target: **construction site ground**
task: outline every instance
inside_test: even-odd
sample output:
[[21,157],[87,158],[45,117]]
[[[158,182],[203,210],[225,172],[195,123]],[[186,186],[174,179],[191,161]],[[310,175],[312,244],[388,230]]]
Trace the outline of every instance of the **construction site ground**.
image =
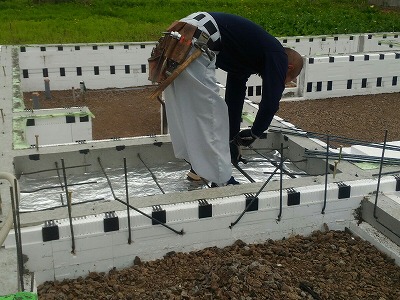
[[[302,101],[281,101],[280,108],[277,115],[304,130],[314,132],[353,138],[368,141],[383,142],[386,129],[388,133],[388,141],[400,140],[400,96],[398,92],[389,94],[380,94]],[[155,134],[160,134],[160,103],[154,100],[147,99],[154,87],[144,87],[142,88],[95,90],[89,90],[85,93],[85,97],[73,97],[72,91],[52,91],[50,100],[46,99],[44,93],[40,93],[40,108],[47,108],[81,106],[87,106],[94,115],[93,124],[93,140],[106,139],[116,137],[128,137]],[[32,106],[32,93],[24,93],[25,105],[29,110]]]
[[[37,287],[40,299],[273,299],[366,299],[391,300],[400,299],[400,268],[370,244],[345,232],[335,232],[326,228],[307,237],[297,236],[278,241],[266,241],[262,244],[248,245],[240,241],[231,246],[223,248],[207,248],[197,252],[185,253],[169,253],[162,259],[150,262],[142,262],[138,257],[132,263],[132,267],[124,270],[112,270],[107,273],[91,273],[88,277],[58,282],[48,282]],[[362,96],[353,96],[330,99],[282,102],[277,115],[304,130],[382,143],[387,129],[389,141],[400,141],[400,94],[394,93]],[[120,90],[88,90],[84,97],[72,99],[72,91],[52,91],[52,100],[47,100],[41,95],[41,108],[77,106],[87,106],[95,116],[93,120],[93,139],[160,134],[160,103],[146,99],[153,88],[135,88]],[[26,105],[30,109],[30,94],[25,93]]]

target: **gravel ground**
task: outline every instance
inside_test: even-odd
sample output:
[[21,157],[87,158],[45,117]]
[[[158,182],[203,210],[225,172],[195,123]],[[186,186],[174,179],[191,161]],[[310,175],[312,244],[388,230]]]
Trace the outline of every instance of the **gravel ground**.
[[[55,299],[259,299],[350,299],[400,300],[400,267],[368,243],[352,236],[348,233],[331,231],[327,228],[322,232],[316,232],[308,237],[296,236],[278,241],[267,241],[262,244],[247,245],[240,241],[223,249],[211,248],[189,253],[169,253],[162,259],[144,263],[137,257],[129,269],[111,271],[107,273],[91,273],[87,277],[59,282],[47,282],[37,287],[40,300]],[[307,101],[283,102],[277,115],[307,131],[360,139],[367,141],[382,142],[387,129],[389,141],[400,140],[400,93],[394,93]],[[84,100],[80,97],[72,100],[72,93],[68,91],[54,91],[52,100],[42,100],[41,108],[77,106],[87,105],[96,117],[93,121],[94,139],[135,136],[160,133],[160,103],[146,99],[152,89],[88,91]],[[25,94],[26,104],[30,108],[30,94]]]
[[132,267],[122,270],[112,270],[107,273],[90,273],[87,277],[59,282],[47,282],[37,288],[41,300],[60,299],[210,299],[311,299],[394,300],[400,299],[400,268],[367,242],[354,237],[344,232],[314,232],[310,237],[297,236],[278,241],[269,240],[262,244],[247,245],[239,240],[229,247],[221,248],[214,247],[195,252],[185,253],[169,253],[159,260],[147,262],[142,262],[136,257]]

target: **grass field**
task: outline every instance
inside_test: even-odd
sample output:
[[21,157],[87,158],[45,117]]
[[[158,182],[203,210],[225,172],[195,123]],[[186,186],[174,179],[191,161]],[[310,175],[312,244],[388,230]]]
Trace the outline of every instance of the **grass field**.
[[173,21],[196,11],[219,11],[237,14],[248,18],[263,26],[266,30],[276,36],[315,35],[328,34],[400,31],[400,9],[390,9],[369,5],[367,0],[210,0],[92,0],[0,0],[0,44],[38,44],[47,43],[52,44],[65,43],[151,41],[157,40],[163,30]]

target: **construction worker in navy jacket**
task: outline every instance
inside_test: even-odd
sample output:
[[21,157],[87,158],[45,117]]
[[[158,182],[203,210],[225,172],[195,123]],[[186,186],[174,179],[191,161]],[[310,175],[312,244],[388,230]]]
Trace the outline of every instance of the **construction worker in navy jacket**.
[[[302,56],[292,49],[284,48],[278,40],[252,21],[236,15],[217,12],[196,12],[180,20],[194,25],[209,36],[208,48],[212,54],[205,53],[187,67],[164,92],[169,130],[176,157],[184,159],[192,165],[188,177],[192,179],[204,179],[212,182],[219,186],[238,183],[232,176],[232,163],[236,164],[240,158],[239,146],[250,146],[267,129],[279,107],[279,103],[286,83],[293,81],[301,71],[303,64]],[[240,130],[241,118],[246,92],[246,83],[251,74],[258,74],[262,79],[262,94],[257,115],[251,128]],[[227,72],[225,102],[220,96],[214,71],[217,67]]]

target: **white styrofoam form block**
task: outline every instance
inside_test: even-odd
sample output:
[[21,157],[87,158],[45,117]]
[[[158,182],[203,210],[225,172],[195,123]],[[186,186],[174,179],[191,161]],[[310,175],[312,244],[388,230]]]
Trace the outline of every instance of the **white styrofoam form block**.
[[[43,69],[47,68],[51,89],[71,89],[72,87],[79,88],[79,82],[83,80],[87,88],[91,89],[111,87],[120,87],[137,86],[151,84],[148,80],[147,60],[155,43],[127,43],[125,44],[95,45],[76,45],[81,48],[77,51],[74,45],[62,46],[63,50],[59,51],[58,45],[34,45],[25,47],[26,52],[19,52],[20,70],[28,70],[29,78],[23,78],[22,87],[24,91],[44,90],[44,82]],[[115,74],[110,73],[110,66],[115,66]],[[60,68],[65,68],[65,76],[61,76]],[[77,72],[77,67],[81,68],[82,74],[80,77]],[[93,68],[98,67],[99,73],[97,76]],[[126,73],[125,66],[129,66],[129,73]],[[46,51],[41,51],[41,47],[45,47]],[[142,68],[145,68],[145,72],[142,72]],[[114,49],[108,47],[112,45]],[[128,45],[128,49],[123,48]]]
[[174,223],[180,221],[188,220],[193,219],[197,219],[199,214],[199,203],[197,202],[192,202],[190,203],[181,203],[170,205],[162,206],[166,211],[166,222],[169,223]]
[[100,260],[93,262],[76,265],[58,267],[54,269],[54,279],[61,281],[65,279],[73,278],[77,278],[81,276],[86,276],[90,272],[105,272],[113,268],[113,259],[108,259],[106,260]]
[[[335,97],[352,94],[357,95],[400,91],[400,84],[395,81],[399,77],[400,59],[396,53],[391,53],[385,53],[382,60],[380,54],[372,53],[356,54],[352,56],[353,61],[350,61],[350,56],[345,56],[347,59],[336,56],[330,57],[317,57],[313,58],[313,63],[306,59],[306,66],[304,92],[303,94],[306,99],[310,99],[330,97]],[[331,57],[336,60],[330,62]],[[380,80],[380,87],[378,83]]]
[[[375,179],[368,179],[356,181],[347,184],[351,184],[351,195],[354,196],[359,196],[363,195],[366,196],[370,194],[371,194],[377,190],[378,178],[373,178]],[[379,187],[379,191],[382,192],[389,193],[394,191],[396,187],[396,179],[392,176],[384,176],[380,178]]]
[[90,116],[88,122],[81,122],[79,117],[75,117],[75,123],[66,123],[66,117],[69,113],[82,112],[87,113],[89,112],[87,107],[82,108],[76,107],[67,109],[62,108],[58,109],[51,109],[35,110],[32,112],[20,112],[15,114],[28,118],[27,119],[35,119],[35,126],[25,126],[25,137],[29,145],[36,145],[36,135],[38,135],[38,141],[40,146],[46,145],[66,143],[72,143],[81,140],[92,140],[92,121]]
[[51,243],[35,243],[37,244],[24,245],[22,252],[27,255],[27,262],[25,263],[27,268],[31,270],[36,270],[40,271],[49,270],[54,268],[54,262],[53,251]]
[[[350,152],[351,154],[362,155],[380,157],[382,156],[383,149],[381,148],[373,147],[358,145],[354,145],[350,147]],[[393,150],[385,149],[384,157],[387,158],[393,158],[400,159],[400,151],[398,150]],[[388,142],[387,145],[400,147],[400,141],[395,141],[393,142]]]
[[[352,187],[351,198],[337,199],[337,184],[329,184],[328,189],[326,207],[322,215],[323,200],[314,201],[320,197],[325,186],[321,185],[311,188],[297,188],[301,193],[301,204],[292,206],[282,205],[281,220],[277,221],[279,210],[278,200],[272,206],[266,205],[260,205],[260,210],[245,213],[236,225],[230,228],[231,224],[236,221],[245,208],[245,196],[216,199],[207,201],[213,205],[213,217],[204,219],[179,217],[188,209],[194,217],[195,203],[172,205],[165,205],[167,215],[175,210],[180,211],[174,219],[173,223],[168,225],[177,230],[183,230],[186,234],[180,235],[161,225],[146,225],[132,228],[132,244],[128,244],[128,233],[126,229],[105,233],[93,233],[94,229],[89,226],[86,235],[84,228],[91,221],[96,222],[104,217],[100,215],[77,219],[78,224],[74,225],[74,229],[81,226],[81,235],[75,237],[75,254],[71,254],[72,246],[72,239],[68,237],[68,232],[62,239],[43,243],[40,238],[36,245],[29,247],[23,247],[24,254],[35,259],[35,263],[29,266],[43,270],[53,263],[58,270],[59,278],[87,274],[89,267],[104,271],[112,267],[112,263],[117,257],[119,265],[125,265],[124,256],[129,261],[136,255],[145,260],[160,258],[168,251],[192,251],[215,245],[221,247],[231,244],[237,239],[241,239],[247,242],[257,242],[270,238],[275,239],[295,234],[307,234],[320,228],[324,222],[332,229],[337,230],[344,229],[354,217],[353,212],[359,205],[364,196],[374,190],[376,180],[360,180],[347,183]],[[382,189],[394,193],[396,180],[393,176],[382,177]],[[277,191],[264,192],[259,195],[260,203],[269,202],[270,198],[279,199]],[[49,249],[41,254],[41,245],[52,247],[52,258],[49,257]],[[62,231],[66,224],[68,220],[56,220]],[[120,219],[126,218],[126,211],[116,212]],[[40,262],[36,263],[41,257],[46,261],[40,268]],[[41,231],[41,227],[37,226],[28,230]],[[142,216],[135,212],[137,217]]]
[[213,199],[209,200],[208,203],[212,204],[213,212],[213,216],[228,215],[240,212],[244,210],[245,206],[245,202],[244,200],[245,198],[242,194],[241,196],[237,196],[225,198],[221,198]]
[[[87,216],[73,219],[73,223],[74,235],[77,236],[95,233],[103,233],[104,231],[104,226],[103,217],[101,216],[97,216],[89,215]],[[69,222],[67,225],[69,226]]]
[[385,194],[386,196],[395,202],[400,205],[400,192],[396,192],[389,194]]
[[303,36],[281,37],[277,39],[286,47],[292,48],[294,49],[303,55],[311,56],[320,55],[328,55],[336,53],[349,53],[373,51],[388,51],[393,50],[391,46],[396,45],[400,40],[398,32],[390,32],[386,33],[371,33],[349,34],[326,35],[312,36]]
[[[42,234],[41,230],[42,226],[34,226],[32,227],[28,227],[21,231],[21,239],[23,244],[25,245],[34,244],[42,240]],[[7,249],[11,248],[15,248],[16,243],[15,240],[15,232],[13,228],[9,233],[3,245]]]
[[70,253],[72,250],[72,239],[70,238],[66,239],[53,240],[45,243],[51,243],[53,251],[54,252],[58,252],[66,250],[64,249],[69,249]]
[[400,247],[394,243],[380,232],[366,222],[359,223],[355,221],[352,221],[349,226],[350,230],[363,239],[369,242],[373,245],[379,250],[386,254],[390,257],[394,259],[396,264],[400,266]]
[[37,271],[36,271],[34,275],[35,275],[36,286],[47,281],[54,281],[55,279],[55,269],[53,268],[45,270]]
[[[318,202],[325,199],[325,189],[324,185],[319,185],[321,186],[305,186],[297,188],[296,187],[296,191],[300,192],[301,198],[301,203],[305,203]],[[338,197],[338,193],[339,189],[337,184],[333,183],[329,183],[331,184],[327,184],[326,193],[326,199],[337,199]]]
[[121,257],[114,257],[113,262],[113,267],[117,268],[115,269],[120,269],[127,268],[133,266],[133,263],[136,256],[135,254],[128,254],[128,255]]
[[[47,124],[46,121],[50,119],[47,118],[42,120],[38,122],[37,121],[35,126],[27,126],[25,132],[27,143],[30,145],[36,145],[36,134],[38,137],[38,142],[39,146],[57,144],[73,143],[80,140],[92,140],[92,127],[91,122],[66,123],[52,124]],[[59,117],[59,119],[65,120],[65,117]]]
[[[165,232],[160,225],[138,230],[144,233],[139,237],[137,230],[133,232],[134,239],[131,245],[127,244],[127,239],[123,239],[124,244],[112,246],[112,257],[121,257],[120,264],[124,261],[122,257],[126,256],[127,264],[131,261],[133,253],[145,260],[160,258],[168,251],[179,251],[183,248],[188,251],[199,249],[216,244],[221,247],[231,244],[234,240],[241,238],[247,242],[261,241],[270,238],[275,238],[297,234],[297,230],[306,224],[302,231],[308,233],[321,227],[321,223],[315,221],[314,217],[322,218],[320,213],[316,216],[311,213],[313,224],[309,224],[310,218],[298,213],[296,207],[285,207],[283,213],[283,217],[280,223],[276,222],[276,209],[268,211],[247,213],[239,223],[231,230],[229,226],[233,220],[231,216],[224,216],[190,222],[184,222],[182,225],[188,233],[182,236],[169,232]],[[104,265],[105,269],[99,269],[98,262],[109,261],[107,258],[111,247],[106,245],[106,255],[98,249],[83,251],[77,249],[76,255],[72,255],[69,249],[54,252],[54,262],[57,270],[57,266],[65,266],[64,271],[59,273],[56,271],[56,279],[69,278],[85,275],[94,268],[99,271],[105,271],[112,267],[108,264]],[[332,221],[326,219],[327,224],[340,222],[344,222],[343,211],[349,211],[350,201],[337,201],[342,205],[349,205],[337,212],[339,217],[335,217]],[[80,241],[91,245],[91,236]],[[69,265],[71,265],[74,272],[66,272]],[[56,243],[66,244],[62,241],[52,241]],[[112,234],[122,236],[118,231]],[[314,204],[319,212],[319,204]],[[323,218],[330,216],[328,211]],[[94,262],[93,257],[98,258]],[[305,212],[310,213],[306,208]],[[265,229],[260,231],[260,227]]]
[[[103,260],[107,260],[112,259],[112,246],[102,246],[104,247],[85,250],[76,251],[73,255],[70,250],[71,249],[66,249],[62,251],[53,252],[54,262],[54,266],[55,268],[63,266],[67,266],[81,264],[89,263]],[[90,242],[91,239],[88,235],[86,243]],[[78,239],[75,241],[78,242]]]

